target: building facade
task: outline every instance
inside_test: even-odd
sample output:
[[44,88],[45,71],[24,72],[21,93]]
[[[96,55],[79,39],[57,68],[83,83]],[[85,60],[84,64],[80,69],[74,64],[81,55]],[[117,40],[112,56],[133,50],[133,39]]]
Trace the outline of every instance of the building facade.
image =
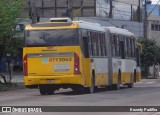
[[148,20],[147,18],[148,22],[147,31],[147,36],[149,39],[153,39],[154,40],[159,44],[160,44],[160,5],[147,5]]
[[66,14],[70,12],[75,16],[73,17],[82,16],[86,16],[84,17],[91,16],[96,16],[96,0],[24,0],[24,8],[22,12],[20,17],[24,17],[29,16],[31,12],[34,12],[41,17],[49,18],[54,17],[65,17],[69,14]]

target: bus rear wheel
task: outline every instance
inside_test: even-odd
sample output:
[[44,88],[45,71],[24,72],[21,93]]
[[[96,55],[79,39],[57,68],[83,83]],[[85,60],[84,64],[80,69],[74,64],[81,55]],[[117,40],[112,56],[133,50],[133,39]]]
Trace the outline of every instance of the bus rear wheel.
[[135,83],[131,83],[127,84],[128,88],[133,88],[134,84]]
[[95,87],[95,74],[96,73],[92,72],[91,84],[90,87],[86,88],[85,87],[86,92],[91,94],[94,93]]
[[73,87],[72,88],[73,92],[77,94],[81,94],[86,93],[84,91],[84,87],[80,86],[75,86]]
[[39,88],[40,94],[43,95],[50,95],[54,94],[54,90],[52,89],[53,88],[45,85],[40,85]]
[[91,94],[94,92],[95,83],[94,76],[93,76],[91,81],[91,85],[89,89],[91,90],[89,90]]
[[135,82],[136,84],[136,70],[134,70],[134,74],[133,83],[131,83],[127,84],[128,88],[133,88],[134,84]]
[[135,69],[134,71],[134,83],[136,83],[137,79],[137,73]]

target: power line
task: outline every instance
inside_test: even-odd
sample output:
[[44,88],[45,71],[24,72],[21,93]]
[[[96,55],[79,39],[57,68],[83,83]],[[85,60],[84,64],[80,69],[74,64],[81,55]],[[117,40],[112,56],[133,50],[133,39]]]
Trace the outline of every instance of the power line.
[[75,17],[79,14],[81,10],[87,2],[87,0],[85,0],[82,5],[78,10],[77,14],[74,14],[76,15],[72,17]]
[[58,4],[56,5],[66,5],[66,1],[63,1]]
[[[117,2],[130,5],[138,6],[139,5],[128,3],[129,2],[125,2],[117,0],[112,0],[113,2]],[[109,1],[105,3],[107,3],[111,0],[107,0]]]
[[137,6],[139,5],[132,4],[125,2],[120,1],[118,0],[114,0],[114,2],[117,2],[126,4],[131,5]]
[[[129,11],[127,11],[128,9],[125,12],[123,7],[123,10],[117,8],[117,7],[114,8],[114,11],[116,11],[114,12],[115,15],[114,15],[114,17],[120,17],[123,18],[123,19],[126,18],[126,17],[123,16],[127,16],[129,18],[131,17],[132,10],[130,12]],[[109,11],[105,11],[104,9],[106,9],[109,10],[110,8],[106,8],[106,7],[104,7],[104,5],[102,6],[102,3],[100,3],[98,0],[97,3],[100,6],[96,8],[99,8],[100,11],[102,11],[99,13],[104,12],[108,16],[109,15]],[[124,4],[133,5],[133,4],[130,4],[125,2],[118,1],[117,0],[115,1],[115,0],[113,0],[113,2],[119,2]],[[115,12],[120,12],[120,13],[115,13]],[[106,4],[109,3],[108,1]],[[117,16],[118,14],[119,16]],[[100,9],[100,8],[102,8]],[[102,14],[102,15],[104,15]],[[135,5],[136,6],[136,5]],[[109,7],[109,6],[108,7]]]
[[[131,12],[124,11],[122,10],[114,9],[114,10],[122,12],[129,13],[130,15]],[[110,9],[110,8],[101,7],[97,7],[97,8]]]
[[159,0],[152,10],[150,11],[148,16],[146,17],[148,18],[157,6],[159,4],[160,0]]

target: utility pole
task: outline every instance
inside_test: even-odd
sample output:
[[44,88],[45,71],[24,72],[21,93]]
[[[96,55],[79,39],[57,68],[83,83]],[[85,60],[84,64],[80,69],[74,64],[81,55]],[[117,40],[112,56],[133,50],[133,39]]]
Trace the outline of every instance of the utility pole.
[[57,17],[57,0],[55,0],[55,17]]
[[138,18],[137,18],[140,23],[141,21],[141,15],[140,4],[140,0],[138,2]]
[[72,20],[73,18],[73,0],[67,0],[67,16],[71,18]]
[[131,22],[133,19],[133,5],[131,3]]
[[147,10],[146,6],[147,4],[146,0],[145,0],[144,7],[144,23],[143,21],[144,29],[144,38],[147,39],[147,26],[148,28],[147,23],[147,11],[145,10]]
[[83,5],[84,1],[82,0],[81,1],[81,15],[83,18]]
[[96,18],[96,0],[94,0],[94,15]]
[[29,18],[31,19],[32,18],[31,13],[32,15],[31,6],[31,1],[28,1],[29,11]]
[[30,19],[32,20],[32,24],[33,23],[39,22],[39,18],[36,8],[35,4],[35,0],[30,0],[29,3],[29,13]]
[[44,17],[44,1],[42,0],[42,17]]
[[109,18],[112,18],[113,14],[112,16],[113,7],[112,0],[110,0],[110,9],[109,14]]

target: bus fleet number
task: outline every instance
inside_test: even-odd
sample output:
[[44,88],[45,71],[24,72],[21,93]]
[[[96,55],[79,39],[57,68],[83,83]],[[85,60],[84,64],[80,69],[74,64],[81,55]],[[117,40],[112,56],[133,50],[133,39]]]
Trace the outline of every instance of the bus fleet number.
[[71,61],[73,59],[71,58],[49,58],[49,62],[56,62],[54,61],[59,62],[57,61],[61,62],[66,61]]

